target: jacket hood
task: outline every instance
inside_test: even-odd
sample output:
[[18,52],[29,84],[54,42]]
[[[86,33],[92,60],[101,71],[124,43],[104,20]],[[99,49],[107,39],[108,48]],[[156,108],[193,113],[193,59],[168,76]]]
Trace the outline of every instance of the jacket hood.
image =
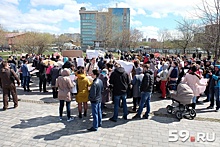
[[62,76],[70,76],[70,70],[65,68],[61,73]]
[[149,70],[144,73],[149,73],[147,74],[153,75],[154,73],[150,70]]
[[77,74],[77,77],[81,79],[83,79],[87,76],[84,74]]
[[115,71],[121,74],[122,74],[126,71],[125,70],[123,67],[119,67],[115,69]]

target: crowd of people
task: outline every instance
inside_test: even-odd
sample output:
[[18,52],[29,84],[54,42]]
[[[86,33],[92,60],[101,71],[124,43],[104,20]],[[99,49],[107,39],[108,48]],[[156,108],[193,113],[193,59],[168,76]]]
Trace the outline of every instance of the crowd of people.
[[[104,111],[105,104],[111,100],[114,102],[114,114],[109,120],[117,123],[118,115],[118,108],[123,107],[123,119],[127,120],[128,113],[136,113],[132,119],[141,118],[148,119],[150,111],[150,103],[152,93],[157,92],[161,93],[161,99],[169,98],[169,90],[176,90],[179,83],[185,83],[193,90],[194,96],[192,99],[191,107],[195,109],[197,103],[201,103],[203,101],[199,101],[201,94],[205,93],[207,97],[203,102],[210,102],[210,106],[206,109],[214,109],[214,105],[216,105],[215,111],[218,112],[220,107],[219,91],[220,87],[220,66],[215,58],[211,59],[211,56],[201,58],[201,56],[197,57],[194,54],[191,58],[185,55],[167,56],[156,56],[153,54],[141,53],[137,54],[125,53],[121,53],[118,60],[122,60],[133,64],[133,69],[129,74],[125,69],[121,64],[120,65],[111,53],[106,53],[105,57],[101,57],[89,59],[85,58],[85,64],[78,66],[77,63],[77,58],[63,57],[59,55],[55,56],[34,55],[30,54],[23,56],[18,60],[14,57],[10,56],[5,62],[1,57],[0,60],[1,64],[0,69],[0,84],[3,90],[3,110],[8,109],[8,98],[12,95],[15,109],[18,105],[18,100],[16,92],[15,81],[16,79],[18,85],[22,86],[25,92],[31,92],[30,86],[32,73],[32,70],[37,70],[36,75],[39,79],[39,92],[47,93],[47,87],[51,85],[53,98],[57,98],[60,100],[59,113],[59,119],[63,121],[63,109],[66,102],[67,116],[67,121],[75,120],[71,115],[70,103],[74,95],[78,104],[78,118],[87,117],[88,101],[90,101],[91,105],[93,120],[93,126],[87,130],[92,131],[97,131],[102,124],[102,119],[106,114]],[[133,99],[133,106],[131,110],[128,110],[126,101],[128,97]],[[199,91],[199,86],[206,86],[206,91]],[[201,78],[206,78],[208,82],[206,83],[201,83]],[[141,115],[144,107],[146,107],[146,111],[142,118]],[[32,66],[31,71],[28,65]],[[74,75],[74,79],[69,78]]]

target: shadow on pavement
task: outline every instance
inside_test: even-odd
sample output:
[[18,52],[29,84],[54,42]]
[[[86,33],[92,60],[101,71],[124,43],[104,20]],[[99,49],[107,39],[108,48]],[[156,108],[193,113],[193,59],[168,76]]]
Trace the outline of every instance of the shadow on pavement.
[[215,109],[211,109],[203,108],[199,108],[201,109],[196,109],[196,113],[202,113],[215,112]]
[[59,123],[63,123],[65,127],[59,130],[52,132],[48,134],[43,135],[39,135],[32,137],[35,139],[39,139],[43,138],[45,140],[56,140],[63,136],[65,136],[77,134],[87,133],[89,132],[85,129],[89,128],[88,125],[90,121],[90,117],[80,119],[75,117],[74,116],[74,120],[70,122],[67,122],[66,117],[66,115],[65,114],[62,121],[59,120],[58,116],[53,116],[49,115],[49,116],[33,118],[25,120],[21,120],[20,119],[21,123],[13,126],[10,128],[16,128],[23,129],[32,128],[54,123],[54,124]]

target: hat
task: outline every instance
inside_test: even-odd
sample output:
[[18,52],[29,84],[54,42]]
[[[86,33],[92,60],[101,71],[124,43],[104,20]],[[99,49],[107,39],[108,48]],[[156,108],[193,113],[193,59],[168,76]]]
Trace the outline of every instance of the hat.
[[147,54],[146,53],[146,57],[149,57],[151,55]]

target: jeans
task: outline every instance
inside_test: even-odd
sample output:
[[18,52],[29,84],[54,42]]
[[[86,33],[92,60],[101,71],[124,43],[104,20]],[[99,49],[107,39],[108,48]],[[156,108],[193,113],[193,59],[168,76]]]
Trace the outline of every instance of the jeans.
[[192,103],[196,103],[197,97],[195,95],[192,100]]
[[214,94],[216,101],[216,109],[217,111],[220,107],[220,94],[219,96],[220,92],[220,88],[218,87],[214,87],[215,95]]
[[142,112],[145,105],[146,103],[146,110],[147,108],[145,115],[145,117],[148,117],[150,112],[150,106],[151,94],[153,93],[149,92],[141,92],[141,100],[139,106],[138,111],[137,115],[138,113],[138,116],[140,116]]
[[122,94],[124,95],[114,96],[114,112],[113,119],[116,120],[117,120],[118,116],[118,112],[119,104],[120,99],[122,99],[123,109],[123,114],[124,112],[123,117],[127,118],[128,113],[127,108],[126,100],[127,96],[127,94]]
[[26,91],[26,87],[29,91],[29,89],[30,77],[28,76],[23,76],[23,83],[24,81],[23,86]]
[[[62,117],[64,105],[65,101],[64,100],[60,100],[59,112],[60,116],[61,117]],[[72,102],[68,102],[66,101],[67,117],[68,117],[68,120],[71,116],[70,103]]]
[[101,103],[100,102],[98,103],[91,103],[92,112],[93,118],[93,128],[98,129],[98,127],[102,125],[102,114],[101,107]]

